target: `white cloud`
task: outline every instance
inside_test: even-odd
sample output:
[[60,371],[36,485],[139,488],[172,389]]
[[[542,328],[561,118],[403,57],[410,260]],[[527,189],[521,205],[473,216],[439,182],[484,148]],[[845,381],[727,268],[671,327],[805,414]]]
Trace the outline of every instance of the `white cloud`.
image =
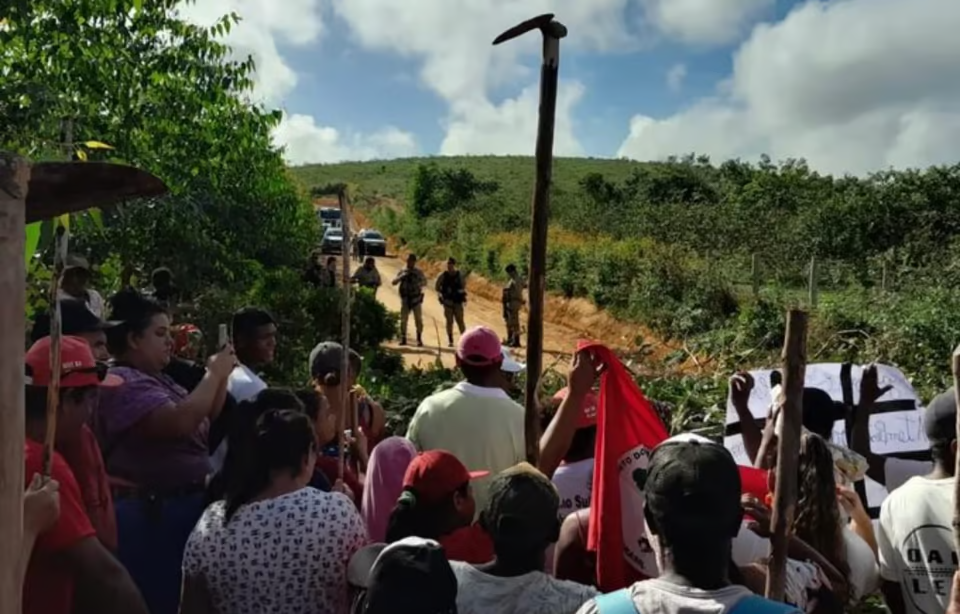
[[648,21],[666,35],[686,43],[705,45],[715,45],[733,42],[743,34],[745,28],[772,8],[775,4],[775,0],[641,0]]
[[812,167],[831,172],[862,173],[886,167],[918,166],[955,161],[960,155],[960,44],[960,3],[941,0],[835,0],[825,3],[812,0],[792,11],[781,23],[759,25],[735,54],[733,74],[716,95],[664,120],[637,115],[617,155],[640,159],[653,159],[694,151],[718,158],[741,157],[752,159],[766,152],[776,159],[806,157]]
[[[454,110],[452,119],[447,125],[446,135],[439,150],[442,155],[487,154],[501,154],[532,155],[534,152],[538,121],[539,88],[531,86],[522,91],[517,98],[509,99],[498,105],[485,101],[460,103]],[[581,156],[585,153],[574,135],[571,117],[573,108],[583,95],[585,88],[578,82],[561,82],[558,93],[557,112],[554,140],[554,153],[559,156]]]
[[414,156],[420,152],[413,135],[393,127],[388,127],[371,135],[357,134],[343,134],[335,128],[317,125],[313,117],[305,115],[294,114],[285,117],[274,133],[274,138],[277,143],[285,147],[285,158],[292,164],[330,163],[348,160],[360,160],[383,159]]
[[667,72],[666,79],[668,88],[671,92],[678,93],[682,89],[683,83],[687,75],[687,68],[685,64],[680,63],[672,66]]
[[[449,116],[443,121],[446,131],[441,153],[528,153],[533,151],[537,104],[535,86],[539,68],[540,34],[535,32],[496,47],[491,46],[493,38],[505,29],[540,13],[553,12],[570,30],[572,36],[561,43],[561,76],[564,70],[564,54],[571,49],[615,50],[632,42],[625,15],[633,0],[526,0],[407,0],[402,3],[392,0],[333,0],[334,10],[348,25],[358,43],[369,49],[396,53],[422,61],[421,81],[449,105]],[[572,108],[584,96],[584,85],[572,81],[563,86],[558,106],[556,152],[583,152],[573,132]],[[518,96],[496,104],[491,99],[491,93],[519,83],[526,85]]]

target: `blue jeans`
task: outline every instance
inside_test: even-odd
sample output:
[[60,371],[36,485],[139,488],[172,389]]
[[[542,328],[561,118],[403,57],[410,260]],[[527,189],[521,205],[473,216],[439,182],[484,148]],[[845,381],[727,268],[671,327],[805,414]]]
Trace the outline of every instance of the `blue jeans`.
[[115,500],[119,547],[118,558],[125,566],[144,597],[151,614],[177,614],[180,600],[182,559],[186,541],[204,510],[204,494],[199,493],[180,497],[152,500],[137,498]]

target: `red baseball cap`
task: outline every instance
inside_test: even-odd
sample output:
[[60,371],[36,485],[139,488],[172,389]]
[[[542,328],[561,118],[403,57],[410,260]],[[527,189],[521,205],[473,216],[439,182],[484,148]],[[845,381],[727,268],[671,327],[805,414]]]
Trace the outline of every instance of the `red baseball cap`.
[[440,502],[471,480],[485,477],[489,475],[489,471],[479,471],[469,472],[458,458],[449,452],[441,450],[434,450],[418,454],[407,468],[403,483],[403,488],[410,488],[416,492],[417,497],[430,504]]
[[485,366],[500,365],[503,359],[501,342],[497,333],[488,328],[481,326],[477,326],[468,330],[460,337],[456,353],[457,360],[462,363],[473,366]]
[[[60,387],[70,388],[96,386],[101,387],[115,387],[124,383],[123,379],[108,372],[107,364],[96,362],[88,342],[82,338],[71,336],[63,336],[60,345],[61,367]],[[51,337],[47,336],[36,341],[26,354],[25,359],[27,370],[27,385],[46,387],[50,385],[52,378],[50,361],[51,353]]]
[[[596,426],[597,422],[597,415],[598,397],[593,391],[589,391],[584,398],[584,399],[577,425],[577,429],[582,429]],[[565,399],[569,391],[569,387],[564,387],[554,395],[553,401],[559,403]]]

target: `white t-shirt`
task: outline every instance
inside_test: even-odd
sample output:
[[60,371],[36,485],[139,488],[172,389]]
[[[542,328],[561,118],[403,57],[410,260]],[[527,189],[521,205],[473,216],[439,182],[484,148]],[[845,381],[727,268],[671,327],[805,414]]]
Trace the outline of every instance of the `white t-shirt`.
[[326,614],[347,612],[348,594],[346,571],[350,557],[367,542],[366,531],[356,506],[341,493],[325,493],[309,487],[278,497],[242,506],[224,527],[225,502],[216,502],[207,508],[188,539],[183,560],[184,575],[201,576],[206,580],[216,612],[222,614],[262,614],[266,612],[282,612],[286,614]]
[[458,581],[457,608],[459,614],[488,614],[494,612],[498,614],[573,614],[588,600],[598,595],[599,591],[593,587],[554,578],[542,572],[537,571],[514,577],[500,577],[487,574],[466,563],[451,561],[451,566]]
[[[718,590],[710,591],[678,585],[658,579],[652,579],[633,584],[629,590],[636,611],[645,614],[720,614],[730,611],[742,599],[754,594],[746,588],[738,585],[731,585]],[[600,614],[595,602],[591,599],[576,614]]]
[[880,575],[884,580],[899,583],[908,614],[926,614],[945,611],[949,601],[953,574],[957,570],[952,529],[954,506],[954,478],[934,480],[924,477],[913,477],[889,495],[882,504],[877,535],[880,559]]
[[559,516],[561,520],[571,513],[581,509],[590,507],[594,466],[594,459],[591,458],[568,464],[561,464],[554,473],[552,480],[558,491],[560,498]]

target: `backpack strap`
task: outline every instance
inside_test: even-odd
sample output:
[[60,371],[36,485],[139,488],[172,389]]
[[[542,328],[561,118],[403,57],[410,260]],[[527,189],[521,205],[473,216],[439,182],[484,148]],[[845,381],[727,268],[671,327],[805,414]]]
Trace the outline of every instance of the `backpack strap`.
[[799,614],[800,610],[796,606],[771,600],[758,595],[752,594],[737,602],[734,607],[729,610],[728,614]]
[[616,591],[596,597],[594,600],[599,614],[638,614],[631,597],[630,588]]

